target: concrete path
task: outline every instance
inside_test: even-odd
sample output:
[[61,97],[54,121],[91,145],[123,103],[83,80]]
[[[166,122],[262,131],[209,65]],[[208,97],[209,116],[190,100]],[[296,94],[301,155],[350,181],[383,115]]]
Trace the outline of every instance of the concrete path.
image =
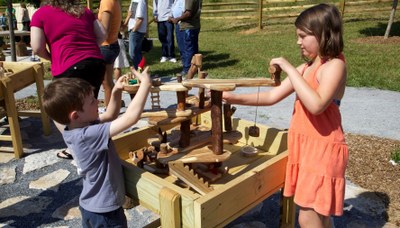
[[[54,127],[51,136],[46,137],[42,135],[40,120],[33,118],[25,118],[21,123],[21,128],[26,155],[23,159],[15,160],[12,153],[0,153],[0,227],[80,227],[80,214],[78,208],[78,198],[81,188],[81,180],[76,172],[76,168],[73,161],[56,158],[56,152],[65,146],[60,135]],[[346,132],[360,134],[371,135],[400,140],[400,122],[396,119],[400,111],[400,93],[362,88],[347,88],[346,94],[341,106],[343,121],[343,126]],[[345,212],[342,217],[334,218],[336,227],[397,227],[385,222],[385,210],[384,203],[372,192],[367,189],[362,189],[348,181],[346,192]],[[279,193],[274,195],[258,205],[252,210],[227,226],[228,227],[278,227],[279,203]],[[269,107],[259,107],[257,111],[257,123],[284,129],[289,127],[294,97],[292,96],[276,105]],[[141,227],[159,217],[141,206],[126,210],[129,227]],[[256,108],[237,106],[236,117],[254,121]],[[167,92],[161,92],[161,106],[165,108],[176,103],[175,93]],[[32,86],[20,91],[16,95],[17,99],[36,94],[36,89]],[[257,88],[240,88],[236,92],[241,93],[254,92]],[[127,105],[130,101],[129,96],[125,93],[123,98]],[[140,121],[137,127],[148,124],[144,121]],[[164,78],[163,81],[174,81],[174,78]],[[150,108],[150,98],[145,107]],[[11,146],[0,142],[2,147]],[[198,94],[194,88],[190,93]],[[103,94],[99,94],[101,99]]]

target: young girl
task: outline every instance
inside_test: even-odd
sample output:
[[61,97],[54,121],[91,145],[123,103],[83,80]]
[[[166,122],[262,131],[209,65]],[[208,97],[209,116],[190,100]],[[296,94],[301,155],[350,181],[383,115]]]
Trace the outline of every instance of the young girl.
[[236,95],[231,93],[224,93],[223,97],[227,103],[250,105],[272,105],[282,100],[292,93],[296,92],[296,99],[292,118],[288,134],[288,147],[289,153],[284,192],[285,197],[294,196],[295,203],[300,207],[299,220],[300,227],[332,227],[330,215],[339,216],[343,214],[345,179],[344,175],[348,160],[348,148],[346,144],[341,124],[341,117],[339,109],[340,101],[344,94],[346,78],[346,65],[342,53],[343,49],[342,24],[339,11],[335,6],[324,4],[319,4],[302,12],[295,21],[297,40],[302,56],[308,61],[296,68],[282,57],[272,59],[269,65],[277,65],[287,74],[287,78],[278,86],[269,91],[260,94],[260,102],[257,103],[257,94]]

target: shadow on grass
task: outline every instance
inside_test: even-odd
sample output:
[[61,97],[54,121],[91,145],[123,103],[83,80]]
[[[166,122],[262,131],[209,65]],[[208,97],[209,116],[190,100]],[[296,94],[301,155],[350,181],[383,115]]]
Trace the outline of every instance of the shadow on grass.
[[[362,34],[366,36],[384,36],[387,27],[387,23],[384,23],[380,22],[374,27],[366,28],[359,30],[360,34]],[[400,36],[400,22],[394,22],[392,25],[391,30],[389,35],[392,36]]]
[[[236,59],[231,59],[229,53],[215,53],[211,51],[201,51],[200,49],[200,52],[203,56],[203,63],[202,68],[205,72],[211,69],[222,68],[224,68],[232,66],[238,63],[240,61]],[[182,66],[178,64],[177,63],[176,67],[160,70],[155,71],[151,74],[153,74],[161,76],[174,76],[178,73],[182,71]],[[157,64],[157,59],[154,55],[148,56],[151,60],[147,62],[148,65]],[[155,52],[152,53],[159,53],[159,50],[151,50]]]

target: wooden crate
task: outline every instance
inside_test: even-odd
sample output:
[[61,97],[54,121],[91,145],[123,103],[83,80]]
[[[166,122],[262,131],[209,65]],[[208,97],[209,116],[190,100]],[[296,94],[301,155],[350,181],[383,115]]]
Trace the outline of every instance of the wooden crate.
[[[113,138],[120,157],[124,162],[124,172],[127,195],[137,200],[140,204],[156,213],[160,214],[162,227],[222,227],[246,212],[283,187],[287,157],[287,132],[263,125],[258,125],[260,129],[260,137],[249,137],[247,129],[255,123],[239,119],[233,119],[232,123],[233,129],[242,133],[242,138],[234,145],[224,145],[224,149],[231,151],[233,155],[222,163],[229,167],[229,172],[216,182],[211,184],[214,190],[204,195],[198,193],[188,188],[184,188],[174,184],[175,178],[168,176],[156,175],[146,171],[134,165],[130,160],[128,153],[149,145],[146,140],[156,135],[159,127],[148,127],[136,130]],[[294,227],[294,206],[291,200],[285,199],[283,203],[281,223],[281,227]],[[245,157],[240,154],[240,148],[246,144],[256,146],[260,152],[256,157]],[[211,120],[209,112],[200,115],[200,124],[210,128]],[[173,128],[173,124],[162,127],[163,131]]]
[[[45,135],[49,135],[51,131],[49,118],[42,108],[42,96],[44,89],[44,84],[43,80],[44,74],[43,63],[18,62],[3,62],[3,67],[7,70],[11,70],[13,73],[0,79],[0,100],[4,103],[6,112],[5,115],[7,116],[10,128],[11,135],[0,135],[0,141],[12,141],[14,154],[16,158],[21,158],[23,155],[22,141],[19,123],[18,116],[32,116],[41,118],[43,127],[43,131]],[[15,104],[16,104],[14,93],[35,83],[36,85],[38,98],[39,102],[40,110],[35,110],[17,111]]]

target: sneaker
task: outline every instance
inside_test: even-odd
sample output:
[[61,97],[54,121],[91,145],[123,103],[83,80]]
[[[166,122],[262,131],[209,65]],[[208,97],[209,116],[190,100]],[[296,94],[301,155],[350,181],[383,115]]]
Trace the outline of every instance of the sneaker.
[[168,58],[163,56],[160,61],[160,63],[163,63],[167,61],[168,59]]
[[169,62],[176,63],[177,62],[176,58],[171,58],[170,57]]

